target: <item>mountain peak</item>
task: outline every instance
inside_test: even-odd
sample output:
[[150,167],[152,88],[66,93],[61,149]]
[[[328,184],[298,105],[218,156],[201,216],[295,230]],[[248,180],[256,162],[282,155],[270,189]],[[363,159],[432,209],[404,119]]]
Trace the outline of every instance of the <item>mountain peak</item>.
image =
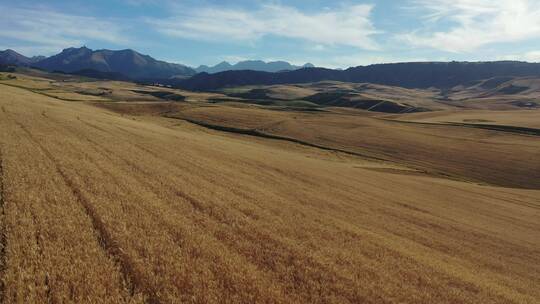
[[225,61],[224,61],[220,62],[220,63],[215,66],[217,67],[230,67],[232,66],[229,62]]
[[135,54],[140,54],[140,53],[132,49],[122,49],[124,50],[115,51],[119,53]]
[[59,54],[67,54],[71,55],[78,54],[76,55],[83,54],[89,54],[93,52],[93,51],[85,46],[78,48],[72,47],[61,50],[63,51]]
[[25,66],[29,65],[32,61],[31,59],[11,49],[7,49],[4,51],[0,51],[0,64],[11,65],[18,65]]
[[92,50],[85,46],[81,46],[83,47],[72,47],[66,48],[62,50],[63,52],[66,51],[83,50],[88,50],[92,51]]

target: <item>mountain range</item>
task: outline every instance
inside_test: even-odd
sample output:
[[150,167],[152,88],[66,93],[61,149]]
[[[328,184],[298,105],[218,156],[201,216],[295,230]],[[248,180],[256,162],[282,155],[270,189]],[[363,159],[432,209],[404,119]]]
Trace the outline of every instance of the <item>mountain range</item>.
[[157,60],[147,55],[144,55],[129,49],[116,51],[108,50],[92,50],[85,47],[79,48],[70,48],[64,49],[61,53],[39,61],[31,65],[49,71],[59,71],[67,73],[75,73],[82,70],[95,70],[100,72],[117,73],[124,75],[131,79],[137,80],[150,79],[165,79],[180,76],[182,77],[195,75],[196,71],[186,66]]
[[170,63],[158,60],[130,49],[114,51],[110,50],[92,50],[86,47],[79,48],[68,48],[56,55],[50,57],[38,56],[30,58],[20,54],[10,49],[0,52],[0,64],[5,65],[30,66],[49,71],[77,74],[86,76],[91,75],[116,79],[125,79],[154,81],[172,78],[186,78],[202,72],[215,73],[232,70],[247,70],[273,72],[296,70],[314,66],[308,63],[302,66],[296,66],[284,61],[267,62],[256,60],[242,61],[233,65],[225,61],[212,67],[202,65],[195,69],[179,64]]
[[328,80],[358,83],[370,83],[397,86],[409,88],[431,88],[448,89],[459,85],[463,85],[489,78],[505,76],[512,77],[520,77],[529,76],[540,77],[540,63],[532,63],[513,61],[498,61],[494,62],[422,62],[382,64],[355,67],[344,70],[336,70],[321,68],[306,68],[298,70],[279,73],[272,73],[256,71],[228,71],[215,74],[200,73],[190,78],[173,83],[174,86],[185,89],[204,91],[213,90],[225,87],[230,87],[246,85],[267,85],[316,82]]
[[247,61],[241,61],[233,65],[225,61],[211,67],[204,65],[202,65],[195,69],[199,74],[203,72],[211,74],[227,71],[236,70],[247,70],[269,72],[276,72],[296,70],[303,68],[311,68],[315,66],[311,63],[307,63],[302,66],[296,66],[284,61],[280,61],[266,62],[259,60],[249,60]]
[[370,83],[411,88],[431,88],[447,89],[460,85],[467,85],[485,79],[496,77],[522,77],[527,76],[540,77],[540,63],[532,63],[513,61],[475,62],[418,62],[368,65],[349,68],[345,70],[337,70],[313,67],[310,63],[300,67],[283,62],[244,61],[234,65],[224,62],[213,67],[202,66],[196,69],[184,65],[164,62],[128,49],[116,51],[108,50],[92,50],[85,47],[64,49],[61,53],[47,58],[41,57],[28,58],[12,50],[0,51],[0,65],[13,65],[37,67],[44,70],[83,75],[89,77],[120,80],[132,80],[144,82],[158,82],[184,89],[199,91],[209,91],[226,87],[248,85],[267,85],[318,82],[328,80],[358,83]]

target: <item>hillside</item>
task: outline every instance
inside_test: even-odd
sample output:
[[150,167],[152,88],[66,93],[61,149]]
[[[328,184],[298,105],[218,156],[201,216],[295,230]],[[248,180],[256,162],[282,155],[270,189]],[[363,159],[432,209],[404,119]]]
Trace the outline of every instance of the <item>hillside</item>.
[[[527,190],[448,179],[443,175],[430,175],[395,162],[376,160],[385,153],[358,148],[358,156],[280,140],[216,131],[184,121],[145,114],[148,107],[173,110],[175,106],[198,107],[199,119],[208,105],[195,100],[187,103],[124,103],[100,101],[100,105],[114,108],[122,115],[94,107],[91,103],[64,101],[12,85],[19,80],[19,85],[46,88],[50,81],[18,78],[0,83],[0,163],[2,220],[3,302],[75,302],[168,303],[177,301],[198,303],[247,302],[289,303],[534,303],[540,295],[534,283],[540,279],[538,207],[540,203],[539,190]],[[402,137],[423,141],[436,139],[441,148],[460,148],[482,152],[484,134],[448,127],[428,129],[411,124]],[[526,146],[535,151],[538,140],[517,135],[505,136],[494,131],[490,131],[494,146],[523,154]],[[291,121],[300,116],[304,124],[314,122],[301,132],[313,135],[325,118],[290,112]],[[235,121],[257,122],[257,111],[247,116],[233,106],[226,115],[236,115]],[[530,169],[535,157],[521,157],[530,163],[498,163],[501,174],[516,166]],[[336,132],[352,128],[347,121],[331,120]],[[388,132],[402,128],[381,122],[377,129]],[[300,130],[287,125],[267,126],[265,130]],[[103,87],[103,83],[73,83],[69,85]],[[380,144],[394,140],[379,131]],[[311,137],[319,146],[326,143],[316,136]],[[113,83],[110,88],[121,88],[123,83]],[[492,153],[486,146],[484,156]],[[137,116],[126,113],[135,109]]]
[[368,83],[356,83],[332,81],[325,81],[310,83],[229,87],[214,91],[226,94],[227,98],[221,97],[213,101],[217,103],[232,102],[239,102],[263,105],[285,105],[316,109],[322,109],[330,107],[340,107],[360,109],[376,112],[391,113],[410,113],[431,111],[472,109],[483,110],[511,110],[536,109],[540,108],[540,77],[505,77],[503,78],[493,78],[477,81],[468,85],[461,85],[448,89],[410,89],[401,87]]
[[153,79],[167,79],[176,76],[191,76],[196,72],[188,67],[182,65],[169,63],[157,60],[147,55],[143,55],[133,50],[122,50],[118,51],[106,50],[98,50],[94,51],[85,47],[80,48],[71,48],[65,49],[60,53],[40,61],[33,64],[33,66],[50,71],[60,71],[68,73],[77,72],[83,70],[95,70],[101,72],[118,73],[123,75],[127,78],[138,80]]
[[232,98],[215,100],[217,102],[235,101],[265,105],[297,105],[298,107],[317,108],[339,107],[361,109],[378,112],[393,113],[410,113],[453,108],[455,107],[438,102],[439,91],[435,90],[408,89],[397,87],[369,84],[365,83],[359,84],[331,81],[324,81],[315,83],[260,86],[243,86],[223,89],[221,92]]
[[280,73],[271,73],[252,71],[230,71],[214,74],[203,73],[186,80],[176,82],[175,86],[185,89],[194,90],[214,90],[226,87],[231,87],[247,85],[265,85],[307,83],[329,80],[359,83],[369,83],[396,86],[408,88],[428,88],[433,87],[441,89],[448,89],[460,85],[470,85],[481,80],[496,77],[518,77],[529,76],[540,77],[540,63],[533,63],[506,61],[498,62],[431,62],[411,63],[379,64],[350,68],[343,71],[318,68],[307,68],[299,70]]

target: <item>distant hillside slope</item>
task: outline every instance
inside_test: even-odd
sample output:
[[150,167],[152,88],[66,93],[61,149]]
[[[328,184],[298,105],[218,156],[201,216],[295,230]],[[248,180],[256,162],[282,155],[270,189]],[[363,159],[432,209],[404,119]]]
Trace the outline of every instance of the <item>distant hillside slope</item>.
[[343,71],[319,68],[307,68],[293,71],[278,73],[271,73],[256,71],[230,71],[213,74],[202,73],[184,81],[178,81],[175,85],[181,88],[193,90],[213,90],[229,86],[286,84],[293,83],[305,83],[328,80],[362,83],[363,82],[412,88],[451,88],[458,85],[469,85],[479,80],[502,76],[540,76],[540,64],[511,61],[500,61],[496,62],[437,62],[382,64],[354,67]]
[[[105,72],[92,69],[82,69],[84,70],[75,71],[68,74],[73,75],[75,75],[92,78],[106,80],[127,81],[131,81],[133,80],[123,74],[115,72]],[[62,74],[65,72],[58,71],[54,73]]]
[[106,50],[98,50],[94,51],[85,47],[64,49],[61,53],[45,59],[32,65],[50,71],[60,71],[70,73],[85,70],[95,70],[101,72],[109,72],[122,74],[132,79],[166,79],[175,76],[190,76],[195,74],[194,70],[184,65],[169,63],[157,60],[147,55],[144,55],[132,50],[122,50],[118,51]]
[[303,68],[314,67],[312,64],[308,63],[302,66],[293,65],[287,62],[283,61],[266,62],[258,60],[248,60],[239,62],[233,65],[225,61],[211,67],[204,65],[202,65],[195,69],[199,73],[205,72],[211,74],[227,71],[236,70],[249,70],[256,71],[273,72],[288,71],[297,70]]
[[45,57],[40,56],[32,57],[30,58],[20,54],[13,50],[9,49],[8,49],[4,51],[0,51],[0,64],[5,65],[30,66],[29,65],[45,58]]
[[185,80],[180,80],[173,84],[174,86],[185,89],[198,91],[213,90],[226,87],[249,85],[259,85],[303,83],[315,82],[325,80],[340,80],[342,77],[342,72],[340,71],[322,68],[305,68],[299,70],[277,73],[272,73],[268,72],[243,70],[239,71],[228,71],[215,74],[201,73]]

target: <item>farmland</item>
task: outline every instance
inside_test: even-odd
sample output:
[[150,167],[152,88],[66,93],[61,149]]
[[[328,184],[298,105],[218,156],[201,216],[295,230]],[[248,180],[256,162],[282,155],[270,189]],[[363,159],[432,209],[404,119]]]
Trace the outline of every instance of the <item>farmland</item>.
[[[464,114],[449,107],[453,100],[435,105],[440,111],[401,115],[332,107],[311,111],[305,108],[250,104],[221,93],[196,93],[163,88],[158,90],[186,97],[184,102],[171,102],[139,90],[154,92],[159,89],[120,82],[97,82],[49,80],[37,75],[17,75],[17,79],[0,81],[0,117],[1,293],[3,303],[476,303],[537,303],[540,295],[537,287],[540,277],[540,141],[537,135],[480,128],[468,124],[485,123],[537,129],[538,110],[513,109],[498,113],[484,107]],[[401,92],[424,98],[412,107],[430,107],[431,92]],[[309,88],[294,89],[294,100],[303,96]],[[384,98],[393,93],[390,88],[376,89]]]

